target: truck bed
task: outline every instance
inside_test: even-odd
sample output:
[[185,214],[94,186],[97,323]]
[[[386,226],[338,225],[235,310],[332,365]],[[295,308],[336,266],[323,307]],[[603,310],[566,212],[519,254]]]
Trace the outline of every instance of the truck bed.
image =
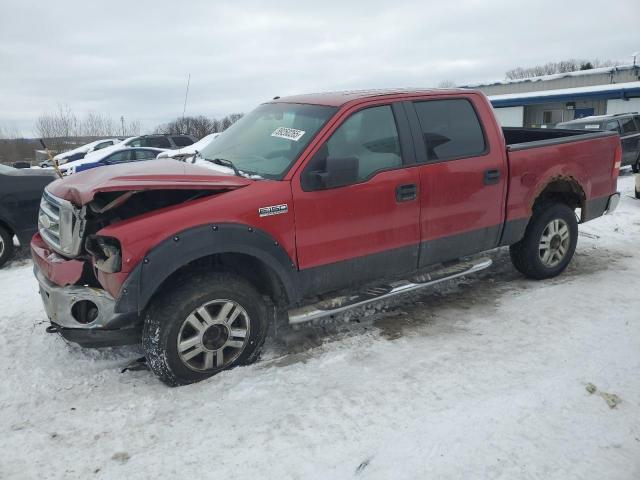
[[506,127],[502,128],[508,150],[512,151],[558,144],[604,137],[608,136],[617,135],[615,132],[603,131],[595,131],[556,129],[528,128]]
[[603,214],[609,195],[616,190],[616,182],[617,174],[613,176],[616,148],[621,148],[618,133],[608,131],[588,132],[581,130],[514,128],[503,128],[510,170],[506,211],[506,221],[529,218],[531,214],[532,203],[538,193],[550,179],[573,179],[584,189],[580,193],[585,199],[581,221],[587,221]]

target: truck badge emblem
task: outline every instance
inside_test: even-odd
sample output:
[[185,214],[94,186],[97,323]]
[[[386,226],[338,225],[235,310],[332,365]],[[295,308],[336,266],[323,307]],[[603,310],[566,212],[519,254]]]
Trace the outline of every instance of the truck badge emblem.
[[278,205],[263,207],[259,208],[258,212],[260,217],[272,216],[273,215],[283,214],[288,212],[288,204],[282,204]]

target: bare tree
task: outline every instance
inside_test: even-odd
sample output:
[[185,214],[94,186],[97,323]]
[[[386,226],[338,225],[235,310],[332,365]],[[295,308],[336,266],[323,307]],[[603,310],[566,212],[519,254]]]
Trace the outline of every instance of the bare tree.
[[219,120],[215,118],[211,119],[201,115],[199,116],[179,117],[170,122],[160,125],[155,128],[155,133],[168,134],[185,134],[192,135],[199,139],[209,134],[219,132],[224,130],[241,118],[244,115],[240,113],[235,113],[226,116]]
[[550,75],[560,73],[567,73],[582,70],[589,70],[595,68],[614,66],[620,62],[609,60],[601,61],[597,59],[593,60],[566,59],[558,62],[549,62],[543,65],[539,65],[525,68],[519,67],[510,70],[505,73],[506,78],[510,80],[531,78],[539,76]]
[[437,88],[454,88],[458,85],[455,84],[457,83],[452,80],[444,80],[440,82],[439,82],[437,86]]

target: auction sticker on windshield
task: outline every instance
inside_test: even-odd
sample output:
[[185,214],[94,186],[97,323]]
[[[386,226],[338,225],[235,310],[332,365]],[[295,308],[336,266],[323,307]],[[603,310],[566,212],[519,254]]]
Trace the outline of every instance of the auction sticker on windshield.
[[305,133],[305,131],[295,129],[286,127],[279,127],[270,136],[274,137],[282,138],[294,141],[298,141]]

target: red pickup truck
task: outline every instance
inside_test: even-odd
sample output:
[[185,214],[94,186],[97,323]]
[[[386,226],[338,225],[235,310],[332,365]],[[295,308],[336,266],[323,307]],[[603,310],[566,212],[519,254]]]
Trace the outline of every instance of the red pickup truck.
[[488,267],[491,262],[478,253],[508,245],[515,268],[534,280],[556,276],[566,268],[576,248],[578,221],[586,222],[614,209],[619,199],[616,186],[622,148],[616,133],[500,128],[484,94],[468,90],[398,90],[330,93],[276,98],[252,111],[199,152],[195,163],[161,160],[99,168],[51,183],[43,194],[38,231],[30,245],[44,307],[52,325],[47,328],[78,344],[92,347],[142,342],[150,369],[169,385],[187,384],[257,358],[270,325],[283,317],[293,324],[311,320]]

